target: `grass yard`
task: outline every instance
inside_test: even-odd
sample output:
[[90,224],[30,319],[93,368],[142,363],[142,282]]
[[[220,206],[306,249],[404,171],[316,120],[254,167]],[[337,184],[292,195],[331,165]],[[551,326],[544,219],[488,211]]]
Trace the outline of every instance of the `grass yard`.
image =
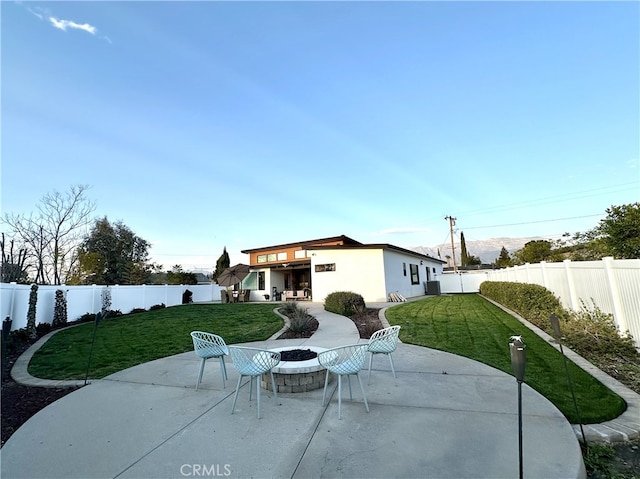
[[[104,319],[96,329],[95,341],[89,378],[101,378],[118,371],[155,359],[194,350],[190,332],[196,330],[212,332],[223,337],[228,344],[265,340],[283,327],[283,320],[273,312],[274,304],[190,304]],[[43,347],[35,353],[28,367],[29,373],[36,377],[48,379],[84,379],[94,330],[94,323],[90,322],[60,331],[47,341]]]
[[[403,342],[445,351],[476,360],[512,374],[509,346],[509,340],[512,335],[521,335],[526,346],[527,360],[524,382],[548,398],[572,423],[580,422],[576,414],[564,367],[562,355],[513,317],[476,294],[440,296],[403,304],[387,309],[386,315],[391,325],[401,325],[400,338]],[[615,418],[626,409],[625,401],[573,363],[568,361],[582,424],[597,423]]]

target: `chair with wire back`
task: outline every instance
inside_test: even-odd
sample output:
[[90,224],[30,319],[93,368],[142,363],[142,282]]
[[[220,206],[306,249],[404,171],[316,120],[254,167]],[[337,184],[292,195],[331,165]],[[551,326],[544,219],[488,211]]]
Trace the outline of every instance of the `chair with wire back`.
[[384,354],[388,356],[390,361],[392,372],[395,379],[396,375],[392,355],[392,353],[396,350],[399,338],[398,337],[401,326],[393,326],[376,331],[370,338],[368,344],[368,350],[371,354],[369,360],[369,366],[368,383],[370,383],[373,356],[377,354]]
[[262,349],[236,346],[229,347],[234,366],[240,374],[235,392],[231,414],[234,413],[239,390],[242,378],[247,375],[250,379],[250,394],[249,399],[251,402],[254,377],[256,381],[257,399],[257,417],[260,418],[260,377],[265,373],[269,372],[271,379],[272,387],[276,403],[278,400],[276,387],[272,369],[280,363],[280,353]]
[[196,386],[197,391],[202,378],[206,360],[212,358],[219,358],[220,362],[223,390],[226,386],[225,381],[227,378],[226,365],[225,367],[224,356],[229,354],[229,350],[223,338],[215,334],[199,331],[194,331],[190,333],[193,341],[195,353],[201,358],[200,368]]
[[341,420],[341,399],[342,377],[347,375],[347,380],[349,385],[350,399],[353,400],[350,379],[350,375],[355,375],[358,380],[363,397],[366,410],[369,412],[369,408],[364,389],[359,374],[364,365],[368,348],[368,344],[354,344],[330,349],[320,352],[317,358],[321,366],[327,369],[322,404],[325,405],[326,395],[329,378],[329,374],[332,373],[338,375],[338,416]]

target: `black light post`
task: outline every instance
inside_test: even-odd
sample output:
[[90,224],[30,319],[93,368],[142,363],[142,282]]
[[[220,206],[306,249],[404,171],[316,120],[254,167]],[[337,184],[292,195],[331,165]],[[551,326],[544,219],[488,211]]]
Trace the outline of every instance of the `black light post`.
[[517,380],[518,388],[518,428],[519,450],[519,478],[523,479],[523,452],[522,429],[522,385],[524,378],[526,363],[526,347],[522,340],[521,336],[512,336],[509,343],[512,367],[513,372]]
[[570,373],[568,367],[566,357],[563,350],[561,330],[558,317],[553,312],[550,316],[550,320],[556,341],[558,342],[563,359],[564,367],[570,389],[572,396],[575,412],[578,419],[583,441],[586,449],[588,449],[587,441],[584,432],[581,417],[577,403],[574,390]]

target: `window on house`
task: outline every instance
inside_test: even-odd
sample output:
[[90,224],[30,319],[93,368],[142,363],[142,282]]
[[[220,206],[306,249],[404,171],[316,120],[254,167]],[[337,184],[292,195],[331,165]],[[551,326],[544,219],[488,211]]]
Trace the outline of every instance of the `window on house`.
[[295,259],[299,259],[306,258],[307,256],[307,251],[305,250],[296,250],[294,253],[294,255]]
[[278,261],[288,260],[287,259],[287,252],[279,252],[278,254],[277,252],[277,257]]
[[406,263],[403,262],[403,274],[406,278],[407,274]]
[[258,290],[265,290],[265,272],[258,272]]
[[257,256],[257,263],[265,263],[267,260],[267,256],[266,254],[262,254]]
[[419,274],[418,265],[416,264],[410,264],[411,282],[412,285],[419,284]]

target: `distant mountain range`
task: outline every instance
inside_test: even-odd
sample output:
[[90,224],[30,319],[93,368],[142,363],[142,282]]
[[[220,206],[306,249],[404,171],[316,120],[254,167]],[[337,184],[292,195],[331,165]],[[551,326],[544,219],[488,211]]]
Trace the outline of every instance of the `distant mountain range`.
[[[465,240],[468,254],[475,256],[480,258],[483,264],[491,264],[499,257],[502,247],[505,247],[510,254],[522,248],[529,241],[544,239],[540,237],[533,237],[511,238],[504,237],[502,238],[493,238],[485,240]],[[419,253],[447,261],[446,256],[452,256],[451,251],[451,243],[450,242],[430,247],[426,246],[419,246],[408,248]],[[454,245],[457,262],[460,265],[460,255],[461,251],[459,242],[455,242]]]

